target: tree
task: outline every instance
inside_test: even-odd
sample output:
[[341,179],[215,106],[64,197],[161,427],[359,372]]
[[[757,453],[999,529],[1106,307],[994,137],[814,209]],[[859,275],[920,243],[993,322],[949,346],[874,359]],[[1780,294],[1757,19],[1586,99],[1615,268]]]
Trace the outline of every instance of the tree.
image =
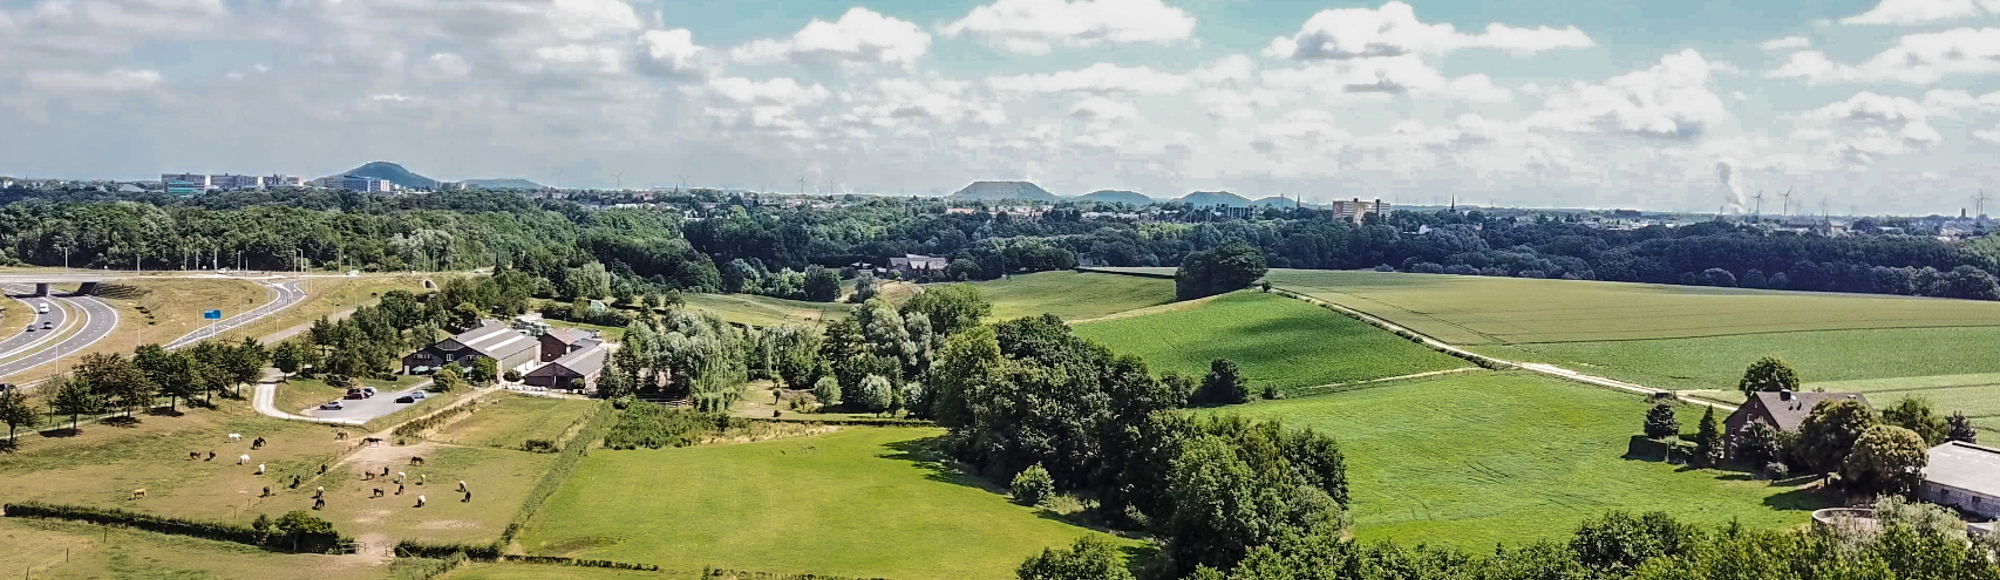
[[499,376],[497,369],[497,363],[494,359],[482,356],[475,359],[472,369],[467,378],[475,385],[484,386],[492,384]]
[[517,370],[509,369],[503,373],[503,379],[508,382],[514,382],[519,383],[522,379],[522,375]]
[[464,372],[459,364],[447,362],[432,376],[435,391],[442,393],[450,392],[464,386],[465,382]]
[[1824,473],[1831,473],[1840,470],[1862,432],[1880,423],[1873,411],[1858,401],[1850,399],[1820,401],[1802,423],[1799,432],[1803,455],[1811,469]]
[[1755,420],[1745,427],[1735,443],[1734,456],[1742,463],[1760,468],[1772,462],[1782,461],[1782,450],[1780,446],[1778,431],[1763,420]]
[[273,527],[291,543],[293,552],[300,551],[302,546],[320,546],[330,544],[339,538],[331,522],[317,517],[304,510],[294,510],[283,515],[275,523]]
[[51,380],[57,387],[55,394],[51,399],[52,410],[59,415],[69,415],[72,419],[71,431],[76,431],[80,415],[95,412],[99,409],[100,400],[87,383],[71,377],[60,377]]
[[826,375],[819,378],[813,386],[812,392],[816,400],[824,407],[831,407],[838,406],[841,402],[841,389],[838,379],[831,375]]
[[859,402],[864,409],[878,414],[889,409],[893,403],[894,394],[893,387],[888,379],[880,375],[871,374],[862,379],[859,392],[860,397]]
[[1028,506],[1037,506],[1054,497],[1055,485],[1052,476],[1039,464],[1034,464],[1016,474],[1011,482],[1010,490],[1016,501]]
[[1889,407],[1882,410],[1881,415],[1884,423],[1901,427],[1916,433],[1929,445],[1937,445],[1947,440],[1949,429],[1946,418],[1935,412],[1929,400],[1912,395],[1903,397]]
[[992,312],[992,305],[976,288],[968,284],[953,284],[929,287],[901,306],[900,311],[905,316],[915,313],[922,313],[927,317],[935,333],[948,336],[977,325]]
[[1115,546],[1109,541],[1095,535],[1079,537],[1068,549],[1046,548],[1041,554],[1031,557],[1017,569],[1017,580],[1133,580],[1133,575],[1123,564]]
[[1211,363],[1211,369],[1191,399],[1194,404],[1208,406],[1247,403],[1250,399],[1250,391],[1246,381],[1235,362],[1225,359],[1214,359]]
[[854,276],[855,284],[855,289],[850,299],[853,303],[862,303],[876,296],[878,290],[876,281],[873,275],[867,272],[859,272]]
[[1709,465],[1719,465],[1725,454],[1723,436],[1718,427],[1713,405],[1708,405],[1703,417],[1700,421],[1694,441],[1697,446],[1697,454]]
[[312,354],[311,347],[298,340],[287,340],[272,349],[272,364],[285,375],[295,374],[305,367]]
[[1213,249],[1189,254],[1176,271],[1176,294],[1178,300],[1188,300],[1237,290],[1248,286],[1263,276],[1267,270],[1265,259],[1261,251],[1254,247],[1240,241],[1233,241]]
[[19,440],[15,438],[16,430],[22,426],[34,427],[39,417],[35,408],[29,403],[25,394],[18,388],[11,388],[0,392],[0,423],[5,423],[9,428],[9,439],[18,443]]
[[807,300],[819,302],[835,302],[841,295],[841,282],[837,273],[822,266],[814,265],[808,267],[805,273],[804,288],[804,293]]
[[1867,494],[1884,494],[1905,495],[1914,491],[1923,478],[1923,470],[1927,465],[1928,444],[1915,431],[1888,424],[1870,426],[1856,441],[1852,451],[1845,459],[1840,468],[1843,486],[1852,491]]
[[1749,366],[1739,383],[1739,389],[1746,394],[1761,391],[1769,392],[1778,391],[1798,391],[1800,382],[1796,372],[1787,364],[1778,358],[1767,356],[1761,358]]
[[953,260],[948,264],[945,273],[950,280],[961,281],[980,279],[983,275],[982,270],[978,263],[968,258],[959,258]]
[[1676,411],[1672,402],[1668,401],[1662,401],[1650,408],[1646,416],[1644,424],[1644,433],[1648,438],[1657,440],[1678,435],[1680,431]]
[[124,411],[128,417],[136,410],[150,407],[158,389],[132,361],[116,353],[93,353],[84,355],[72,370],[73,378],[87,386],[105,406]]
[[1963,411],[1956,411],[1947,419],[1949,426],[1947,436],[1948,440],[1977,444],[1977,431],[1973,426],[1969,417],[1965,415]]
[[195,360],[183,353],[167,351],[157,344],[149,344],[136,348],[132,361],[159,388],[160,394],[170,397],[170,409],[176,409],[179,400],[193,398],[200,390]]

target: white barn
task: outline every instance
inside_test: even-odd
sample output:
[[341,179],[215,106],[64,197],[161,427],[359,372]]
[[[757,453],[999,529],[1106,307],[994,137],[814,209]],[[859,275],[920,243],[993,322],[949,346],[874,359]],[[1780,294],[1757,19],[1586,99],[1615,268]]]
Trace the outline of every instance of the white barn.
[[1931,448],[1928,453],[1929,461],[1919,493],[1921,498],[1933,503],[1952,506],[1988,519],[2000,518],[2000,450],[1957,441],[1950,441]]

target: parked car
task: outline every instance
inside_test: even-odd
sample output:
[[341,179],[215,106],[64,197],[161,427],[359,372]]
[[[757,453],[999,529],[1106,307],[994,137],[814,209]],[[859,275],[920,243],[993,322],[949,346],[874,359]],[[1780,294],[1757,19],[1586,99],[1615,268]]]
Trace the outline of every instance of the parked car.
[[340,410],[344,409],[343,403],[338,400],[330,401],[319,406],[319,409],[324,410]]
[[343,399],[354,400],[365,399],[366,395],[362,392],[358,390],[350,390],[344,395]]
[[371,397],[377,395],[377,390],[372,387],[362,387],[361,390],[367,397]]
[[394,402],[400,404],[406,404],[413,403],[417,400],[409,395],[405,395],[397,398]]
[[407,395],[417,400],[422,400],[426,399],[428,395],[426,391],[419,390],[413,392]]

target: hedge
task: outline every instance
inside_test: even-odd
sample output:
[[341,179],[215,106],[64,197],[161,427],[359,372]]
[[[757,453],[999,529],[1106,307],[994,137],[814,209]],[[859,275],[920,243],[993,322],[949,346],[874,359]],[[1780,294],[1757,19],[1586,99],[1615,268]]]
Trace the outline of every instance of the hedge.
[[829,575],[813,574],[784,574],[764,572],[756,572],[732,570],[716,568],[705,568],[700,576],[704,580],[887,580],[879,577],[869,578],[859,578]]
[[617,561],[549,556],[503,555],[501,561],[535,564],[565,565],[572,566],[644,571],[660,571],[660,566],[650,564],[621,562]]
[[[120,509],[30,502],[4,504],[0,509],[6,517],[26,517],[78,521],[96,524],[122,526],[152,532],[281,549],[288,547],[281,541],[285,536],[265,533],[249,526],[155,515]],[[329,543],[315,551],[328,552],[351,548],[352,541],[336,534]]]
[[612,404],[608,401],[600,401],[582,420],[586,421],[581,429],[564,444],[556,462],[528,494],[514,520],[509,524],[496,544],[503,547],[510,544],[520,530],[538,511],[541,506],[567,479],[576,466],[588,453],[589,447],[605,434],[611,422],[618,414],[605,411]]
[[450,407],[420,418],[415,419],[398,426],[393,430],[393,434],[399,437],[415,437],[424,431],[433,428],[442,426],[447,420],[458,415],[471,412],[478,405],[477,401],[465,404]]
[[401,540],[395,547],[395,554],[399,557],[434,558],[448,559],[454,557],[491,561],[499,558],[502,551],[502,544],[479,545],[456,543],[433,543],[414,540]]

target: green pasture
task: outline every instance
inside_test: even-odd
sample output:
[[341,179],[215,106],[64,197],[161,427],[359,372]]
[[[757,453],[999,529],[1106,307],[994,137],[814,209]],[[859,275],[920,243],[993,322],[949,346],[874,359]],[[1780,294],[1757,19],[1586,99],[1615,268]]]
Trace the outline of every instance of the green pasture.
[[1269,384],[1290,392],[1310,387],[1467,367],[1466,363],[1308,302],[1254,291],[1242,291],[1154,313],[1076,325],[1076,334],[1101,343],[1118,353],[1140,355],[1156,373],[1177,372],[1197,377],[1207,374],[1211,360],[1224,357],[1237,363],[1249,380],[1254,392]]
[[1930,400],[1940,413],[1949,414],[1954,411],[1962,411],[1972,418],[1975,426],[1995,434],[2000,434],[2000,373],[1985,373],[1916,377],[1818,382],[1809,382],[1804,387],[1808,389],[1823,389],[1830,392],[1857,392],[1865,394],[1876,407],[1885,407],[1906,396],[1913,396]]
[[[1844,381],[1977,373],[2000,373],[2000,358],[1989,354],[2000,347],[2000,328],[1967,328],[1959,327],[1800,332],[1672,339],[1479,346],[1471,349],[1500,358],[1550,363],[1575,370],[1663,388],[1733,390],[1747,366],[1762,356],[1777,356],[1796,368],[1803,382]],[[2000,403],[2000,390],[1996,390],[1995,403]]]
[[1766,334],[1785,332],[1894,328],[2000,327],[2000,302],[1854,294],[1815,293],[1624,283],[1350,271],[1272,270],[1266,277],[1273,285],[1367,312],[1452,344],[1469,345],[1606,341]]
[[1053,271],[1013,276],[1007,279],[973,283],[993,305],[993,317],[1002,320],[1051,313],[1070,321],[1086,320],[1174,302],[1174,281],[1121,275]]
[[[1755,481],[1740,473],[1690,469],[1661,463],[1656,452],[1633,452],[1647,403],[1626,393],[1589,388],[1531,374],[1481,371],[1382,384],[1328,395],[1254,404],[1214,411],[1283,421],[1290,426],[1316,429],[1337,436],[1347,457],[1355,534],[1362,539],[1455,544],[1473,550],[1569,536],[1578,521],[1614,509],[1668,512],[1684,520],[1717,525],[1734,519],[1753,527],[1788,527],[1809,521],[1809,510],[1826,506],[1802,490]],[[1692,405],[1681,410],[1681,424],[1691,435],[1702,411]]]
[[749,294],[714,294],[684,293],[686,307],[714,314],[728,322],[761,327],[788,324],[816,326],[825,322],[845,317],[851,305],[839,303],[823,303],[789,300]]
[[132,530],[125,528],[46,520],[0,518],[0,555],[0,566],[18,578],[57,580],[113,578],[124,580],[294,580],[304,577],[331,580],[369,580],[383,578],[384,571],[366,557],[272,552],[240,544]]
[[500,392],[485,398],[476,409],[428,438],[441,442],[506,449],[520,449],[524,441],[531,439],[558,440],[572,424],[585,415],[596,405],[595,401],[534,396]]
[[[773,573],[810,573],[905,580],[1008,579],[1021,561],[1047,547],[1065,545],[1089,531],[1027,507],[1011,504],[1002,493],[931,458],[922,446],[943,431],[929,428],[852,428],[824,436],[662,450],[592,451],[519,539],[526,552],[655,564],[672,570],[697,571],[706,566]],[[491,574],[468,577],[514,578],[496,566]]]

